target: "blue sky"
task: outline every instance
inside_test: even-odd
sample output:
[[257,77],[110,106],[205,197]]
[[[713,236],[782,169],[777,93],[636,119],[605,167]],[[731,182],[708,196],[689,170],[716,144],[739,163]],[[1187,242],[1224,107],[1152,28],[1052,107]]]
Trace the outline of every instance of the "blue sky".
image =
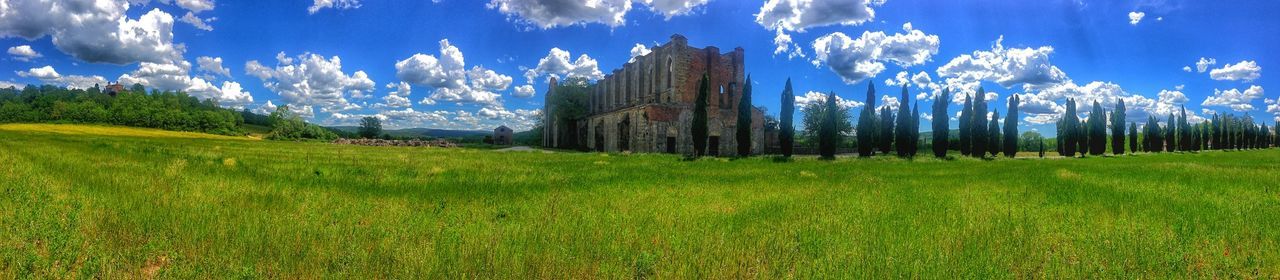
[[355,124],[361,116],[378,116],[390,127],[485,129],[502,124],[521,130],[529,128],[542,103],[547,76],[595,78],[624,64],[638,48],[666,42],[673,33],[683,34],[693,46],[744,47],[747,69],[756,83],[753,103],[776,115],[782,83],[790,76],[802,103],[813,99],[807,93],[836,91],[846,106],[861,107],[868,83],[875,83],[883,105],[895,102],[905,81],[913,99],[927,105],[942,87],[969,94],[980,85],[988,91],[989,108],[1005,112],[1005,99],[1014,93],[1024,97],[1021,129],[1050,132],[1068,97],[1101,102],[1109,109],[1118,100],[1126,100],[1131,120],[1144,120],[1147,114],[1165,115],[1184,104],[1193,120],[1216,112],[1251,115],[1270,124],[1280,117],[1271,77],[1261,70],[1277,67],[1272,51],[1280,45],[1280,22],[1268,14],[1280,10],[1280,1],[1051,1],[799,0],[738,1],[720,0],[602,0],[594,5],[550,0],[428,1],[317,0],[309,1],[148,0],[0,0],[0,48],[8,49],[0,67],[0,86],[47,83],[81,87],[111,81],[142,83],[152,88],[187,91],[199,97],[218,99],[224,106],[263,111],[285,104],[323,125]]

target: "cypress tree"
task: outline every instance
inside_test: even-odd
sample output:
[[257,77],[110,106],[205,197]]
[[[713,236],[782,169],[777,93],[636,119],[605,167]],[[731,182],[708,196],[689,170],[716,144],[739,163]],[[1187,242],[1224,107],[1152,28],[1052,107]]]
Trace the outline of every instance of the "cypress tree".
[[1039,156],[1040,158],[1044,158],[1045,156],[1045,151],[1044,142],[1042,138],[1039,142]]
[[1099,102],[1095,101],[1088,121],[1089,131],[1089,151],[1091,155],[1101,155],[1105,152],[1106,144],[1106,114]]
[[944,88],[940,96],[935,96],[932,113],[932,130],[933,136],[932,147],[935,157],[944,158],[947,152],[949,139],[948,104],[950,97],[949,88]]
[[988,146],[988,152],[993,157],[999,155],[1002,149],[1001,141],[1002,137],[999,125],[999,114],[997,109],[993,114],[988,125],[988,138],[990,142]]
[[962,110],[959,119],[959,140],[960,150],[962,155],[970,155],[970,151],[972,147],[972,139],[971,135],[972,121],[974,113],[972,109],[972,101],[973,97],[970,95],[966,95]]
[[738,109],[736,137],[737,143],[738,155],[744,157],[751,155],[751,142],[752,108],[752,84],[750,74],[746,80],[742,90],[742,94],[739,101]]
[[1193,143],[1192,134],[1191,128],[1187,119],[1187,113],[1186,115],[1185,105],[1183,105],[1180,111],[1180,115],[1178,121],[1179,143],[1182,151],[1190,151]]
[[880,121],[880,123],[877,127],[877,131],[879,132],[879,136],[876,141],[879,147],[880,153],[887,155],[893,150],[894,130],[894,122],[895,120],[892,109],[887,106],[883,106],[880,111],[880,116],[876,119]]
[[971,155],[980,158],[984,158],[988,148],[989,136],[987,128],[988,124],[987,105],[984,97],[986,92],[980,87],[978,93],[975,97],[972,111],[973,115],[971,120],[970,129],[970,136],[972,139]]
[[895,129],[895,134],[896,152],[899,157],[906,157],[910,155],[911,144],[915,142],[911,140],[911,130],[913,125],[911,119],[911,114],[909,106],[907,106],[908,96],[909,93],[907,87],[904,85],[901,92],[900,102]]
[[1077,132],[1079,139],[1077,142],[1077,149],[1081,157],[1086,157],[1088,154],[1090,149],[1089,146],[1089,127],[1086,125],[1079,125]]
[[1273,142],[1274,142],[1273,146],[1276,147],[1280,147],[1280,122],[1278,122],[1274,124],[1274,128]]
[[789,157],[793,155],[794,137],[795,130],[794,123],[795,97],[792,90],[791,79],[788,78],[784,89],[782,95],[780,118],[781,127],[780,131],[779,140],[782,152],[784,157]]
[[694,148],[694,158],[704,156],[707,145],[708,130],[707,117],[708,81],[709,77],[705,73],[700,81],[695,103],[691,128],[691,132]]
[[1129,148],[1130,152],[1136,153],[1138,150],[1138,134],[1136,122],[1131,122],[1129,128],[1129,133],[1128,137],[1129,143]]
[[1125,143],[1125,120],[1127,116],[1125,105],[1123,99],[1119,99],[1111,116],[1112,140],[1112,150],[1114,155],[1121,155],[1125,153],[1124,145]]
[[1176,126],[1177,123],[1173,114],[1171,112],[1168,117],[1166,122],[1165,133],[1163,137],[1164,142],[1165,151],[1169,152],[1173,152],[1177,149],[1176,142],[1176,136],[1175,132],[1177,131]]
[[859,157],[870,157],[874,151],[875,143],[875,139],[878,134],[875,130],[876,123],[875,100],[875,95],[874,82],[869,83],[865,104],[860,114],[856,134],[858,145]]
[[1007,111],[1008,115],[1006,117],[1004,125],[1003,150],[1005,156],[1011,158],[1015,157],[1018,150],[1018,116],[1020,101],[1020,97],[1015,94],[1009,100]]
[[825,105],[826,107],[823,114],[819,134],[819,150],[821,158],[826,159],[834,159],[835,152],[838,139],[838,134],[836,126],[836,110],[838,110],[836,103],[836,95],[832,91],[828,96]]
[[1074,99],[1068,99],[1066,102],[1066,110],[1063,116],[1063,120],[1062,132],[1060,132],[1059,137],[1063,139],[1059,145],[1063,156],[1070,157],[1074,157],[1076,152],[1078,138],[1079,124],[1079,120],[1076,113],[1076,105]]
[[913,106],[910,120],[911,124],[911,128],[909,130],[910,137],[909,146],[909,151],[908,156],[913,158],[917,154],[919,149],[920,135],[919,136],[920,125],[918,107],[918,100],[913,102]]

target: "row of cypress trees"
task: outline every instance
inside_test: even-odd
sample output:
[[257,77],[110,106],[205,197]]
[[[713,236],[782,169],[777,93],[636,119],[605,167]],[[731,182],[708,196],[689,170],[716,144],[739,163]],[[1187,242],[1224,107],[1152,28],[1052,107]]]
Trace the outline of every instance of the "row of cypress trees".
[[[1126,153],[1125,140],[1128,137],[1128,152],[1162,152],[1266,148],[1280,145],[1280,138],[1274,137],[1266,125],[1255,125],[1252,117],[1238,118],[1232,115],[1215,115],[1209,120],[1195,124],[1189,122],[1185,107],[1180,108],[1177,114],[1170,113],[1167,117],[1163,128],[1157,116],[1150,116],[1139,135],[1137,122],[1128,123],[1128,134],[1125,133],[1127,115],[1124,100],[1120,98],[1112,112],[1105,112],[1096,100],[1088,119],[1082,126],[1076,114],[1076,103],[1074,99],[1067,99],[1066,112],[1057,124],[1058,134],[1058,152],[1065,156],[1074,157],[1078,151],[1080,156],[1091,155],[1103,155],[1106,151],[1106,144],[1109,137],[1112,154],[1119,155]],[[1110,124],[1110,135],[1106,132]],[[1280,136],[1280,129],[1275,133]]]

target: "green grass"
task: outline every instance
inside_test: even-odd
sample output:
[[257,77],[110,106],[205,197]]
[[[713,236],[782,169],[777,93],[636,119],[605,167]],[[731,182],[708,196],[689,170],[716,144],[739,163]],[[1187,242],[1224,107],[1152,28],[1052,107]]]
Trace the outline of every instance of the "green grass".
[[183,137],[181,133],[133,132],[85,126],[0,126],[0,278],[236,278],[520,278],[1278,278],[1280,269],[1280,150],[1037,160],[841,159],[831,163],[803,157],[783,164],[766,157],[738,160],[716,159],[685,161],[670,155],[610,155],[586,153],[501,152],[464,149],[339,146],[328,144]]

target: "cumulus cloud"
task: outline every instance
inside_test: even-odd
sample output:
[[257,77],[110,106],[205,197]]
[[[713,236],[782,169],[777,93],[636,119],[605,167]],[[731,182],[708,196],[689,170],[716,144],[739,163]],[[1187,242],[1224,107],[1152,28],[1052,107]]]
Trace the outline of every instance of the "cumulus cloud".
[[16,74],[21,77],[34,78],[44,83],[49,84],[58,85],[70,88],[81,89],[87,89],[99,85],[106,84],[107,80],[100,76],[61,75],[51,66],[43,66],[45,67],[34,68],[24,71],[17,71]]
[[[1022,98],[1019,107],[1022,113],[1026,115],[1025,121],[1036,124],[1046,124],[1058,121],[1065,112],[1065,101],[1069,98],[1076,99],[1078,112],[1087,116],[1088,109],[1095,101],[1100,103],[1105,109],[1110,110],[1121,100],[1125,102],[1127,113],[1126,121],[1133,122],[1144,122],[1150,116],[1164,116],[1178,113],[1188,99],[1179,86],[1174,90],[1162,90],[1154,99],[1124,90],[1120,85],[1110,82],[1094,81],[1081,86],[1071,81],[1047,88],[1038,92],[1018,95]],[[1188,113],[1189,122],[1196,123],[1204,119],[1193,111]]]
[[464,55],[457,47],[452,45],[446,39],[439,42],[439,57],[419,53],[396,63],[396,76],[402,81],[410,84],[430,87],[434,90],[429,97],[432,101],[423,100],[422,104],[433,104],[438,101],[465,103],[495,104],[499,102],[499,96],[495,91],[506,90],[514,80],[509,76],[503,75],[476,65],[470,71],[466,70]]
[[[803,108],[811,104],[822,102],[824,102],[829,94],[814,91],[810,91],[803,95],[796,96],[795,100],[797,108]],[[850,109],[863,106],[865,103],[852,100],[847,100],[836,95],[836,100],[837,106]]]
[[789,32],[805,32],[807,28],[834,25],[859,25],[874,19],[875,13],[871,6],[883,4],[885,0],[767,0],[756,15],[756,22],[768,30],[775,31],[775,54],[787,54],[788,58],[803,57],[804,55],[799,46],[793,43]]
[[637,43],[630,51],[631,58],[628,62],[634,62],[637,57],[643,56],[652,52],[649,48],[642,44]]
[[93,3],[78,1],[32,0],[27,1],[5,1],[0,16],[0,37],[18,37],[30,40],[50,36],[55,47],[61,51],[83,61],[97,63],[128,64],[142,61],[161,63],[170,63],[181,60],[186,46],[173,43],[173,16],[156,8],[135,19],[126,17],[130,4],[127,0],[99,0]]
[[230,70],[222,65],[223,61],[221,57],[214,57],[202,56],[197,58],[198,69],[203,72],[211,74],[219,75],[225,77],[230,77],[231,75]]
[[1192,68],[1189,66],[1185,66],[1181,69],[1185,72],[1189,72],[1188,73],[1192,71]]
[[913,28],[909,22],[902,26],[905,33],[887,35],[882,32],[864,32],[858,39],[853,39],[840,32],[833,33],[820,37],[812,43],[815,54],[812,62],[815,66],[828,65],[832,71],[840,75],[845,83],[852,84],[877,75],[886,68],[883,62],[890,62],[902,67],[916,66],[930,61],[931,57],[938,52],[939,44],[938,36],[926,34]]
[[1131,12],[1128,14],[1129,22],[1132,25],[1136,25],[1145,17],[1145,13],[1143,12]]
[[1196,69],[1198,73],[1202,73],[1207,72],[1209,68],[1217,63],[1216,59],[1210,58],[1201,57],[1195,64],[1196,65]]
[[243,90],[242,86],[238,82],[224,81],[220,87],[204,78],[189,76],[191,66],[189,62],[181,61],[177,63],[160,63],[142,62],[137,69],[132,72],[121,75],[117,80],[123,84],[141,84],[147,87],[165,91],[182,91],[201,100],[210,99],[216,101],[219,105],[234,108],[242,108],[246,105],[253,103],[253,99],[250,93]]
[[383,102],[380,107],[403,108],[412,107],[412,101],[408,98],[411,92],[411,85],[405,82],[400,82],[396,83],[387,83],[386,88],[394,90],[383,98]]
[[282,52],[277,55],[277,65],[273,68],[264,66],[256,60],[246,61],[245,72],[262,80],[264,87],[278,94],[294,110],[309,110],[317,105],[329,113],[361,108],[347,100],[348,96],[358,97],[374,90],[375,84],[364,71],[357,71],[349,75],[343,71],[340,57],[334,56],[326,58],[320,55],[307,52],[292,58]]
[[212,31],[213,27],[209,24],[217,19],[215,18],[203,19],[193,13],[189,11],[179,20],[189,24],[198,29],[208,31]]
[[338,9],[336,10],[355,9],[361,7],[361,4],[359,0],[314,0],[312,5],[308,9],[308,14],[315,14],[323,9],[329,8]]
[[536,92],[532,85],[523,85],[515,88],[513,96],[519,98],[526,98],[533,97]]
[[938,68],[937,73],[940,78],[944,78],[946,86],[961,93],[972,93],[980,86],[981,81],[991,81],[1007,88],[1017,85],[1022,84],[1028,91],[1060,84],[1070,80],[1065,73],[1049,62],[1049,56],[1053,53],[1054,49],[1048,46],[1042,46],[1038,48],[1006,48],[1002,45],[1003,35],[994,42],[990,51],[975,51],[971,54],[963,54],[953,59],[946,64]]
[[597,61],[585,54],[581,54],[576,60],[570,61],[571,56],[569,52],[558,48],[552,48],[546,57],[540,59],[536,67],[530,69],[526,69],[524,75],[528,83],[531,84],[535,82],[537,78],[542,77],[570,78],[575,77],[585,78],[589,80],[596,80],[601,79],[605,76],[599,69]]
[[1277,99],[1265,99],[1264,101],[1266,105],[1266,112],[1274,114],[1274,119],[1278,126],[1280,126],[1280,102],[1277,101]]
[[1250,82],[1259,78],[1260,78],[1261,67],[1257,65],[1255,61],[1242,61],[1235,64],[1225,64],[1222,68],[1212,69],[1210,72],[1210,77],[1215,80],[1241,81]]
[[1254,85],[1244,90],[1233,89],[1223,90],[1215,89],[1213,95],[1207,97],[1201,105],[1206,106],[1212,106],[1227,107],[1238,112],[1244,112],[1252,110],[1254,108],[1252,104],[1253,100],[1263,98],[1264,94],[1264,89],[1260,86]]
[[42,55],[34,50],[31,46],[27,45],[21,45],[17,46],[14,46],[7,49],[7,53],[13,56],[15,60],[24,61],[29,61],[32,59],[42,57]]
[[492,0],[485,6],[489,9],[494,9],[507,16],[509,20],[543,29],[577,25],[602,24],[612,27],[625,26],[627,13],[636,5],[648,6],[652,11],[669,19],[675,16],[690,14],[697,8],[706,4],[710,0],[604,0],[582,1],[512,0]]

